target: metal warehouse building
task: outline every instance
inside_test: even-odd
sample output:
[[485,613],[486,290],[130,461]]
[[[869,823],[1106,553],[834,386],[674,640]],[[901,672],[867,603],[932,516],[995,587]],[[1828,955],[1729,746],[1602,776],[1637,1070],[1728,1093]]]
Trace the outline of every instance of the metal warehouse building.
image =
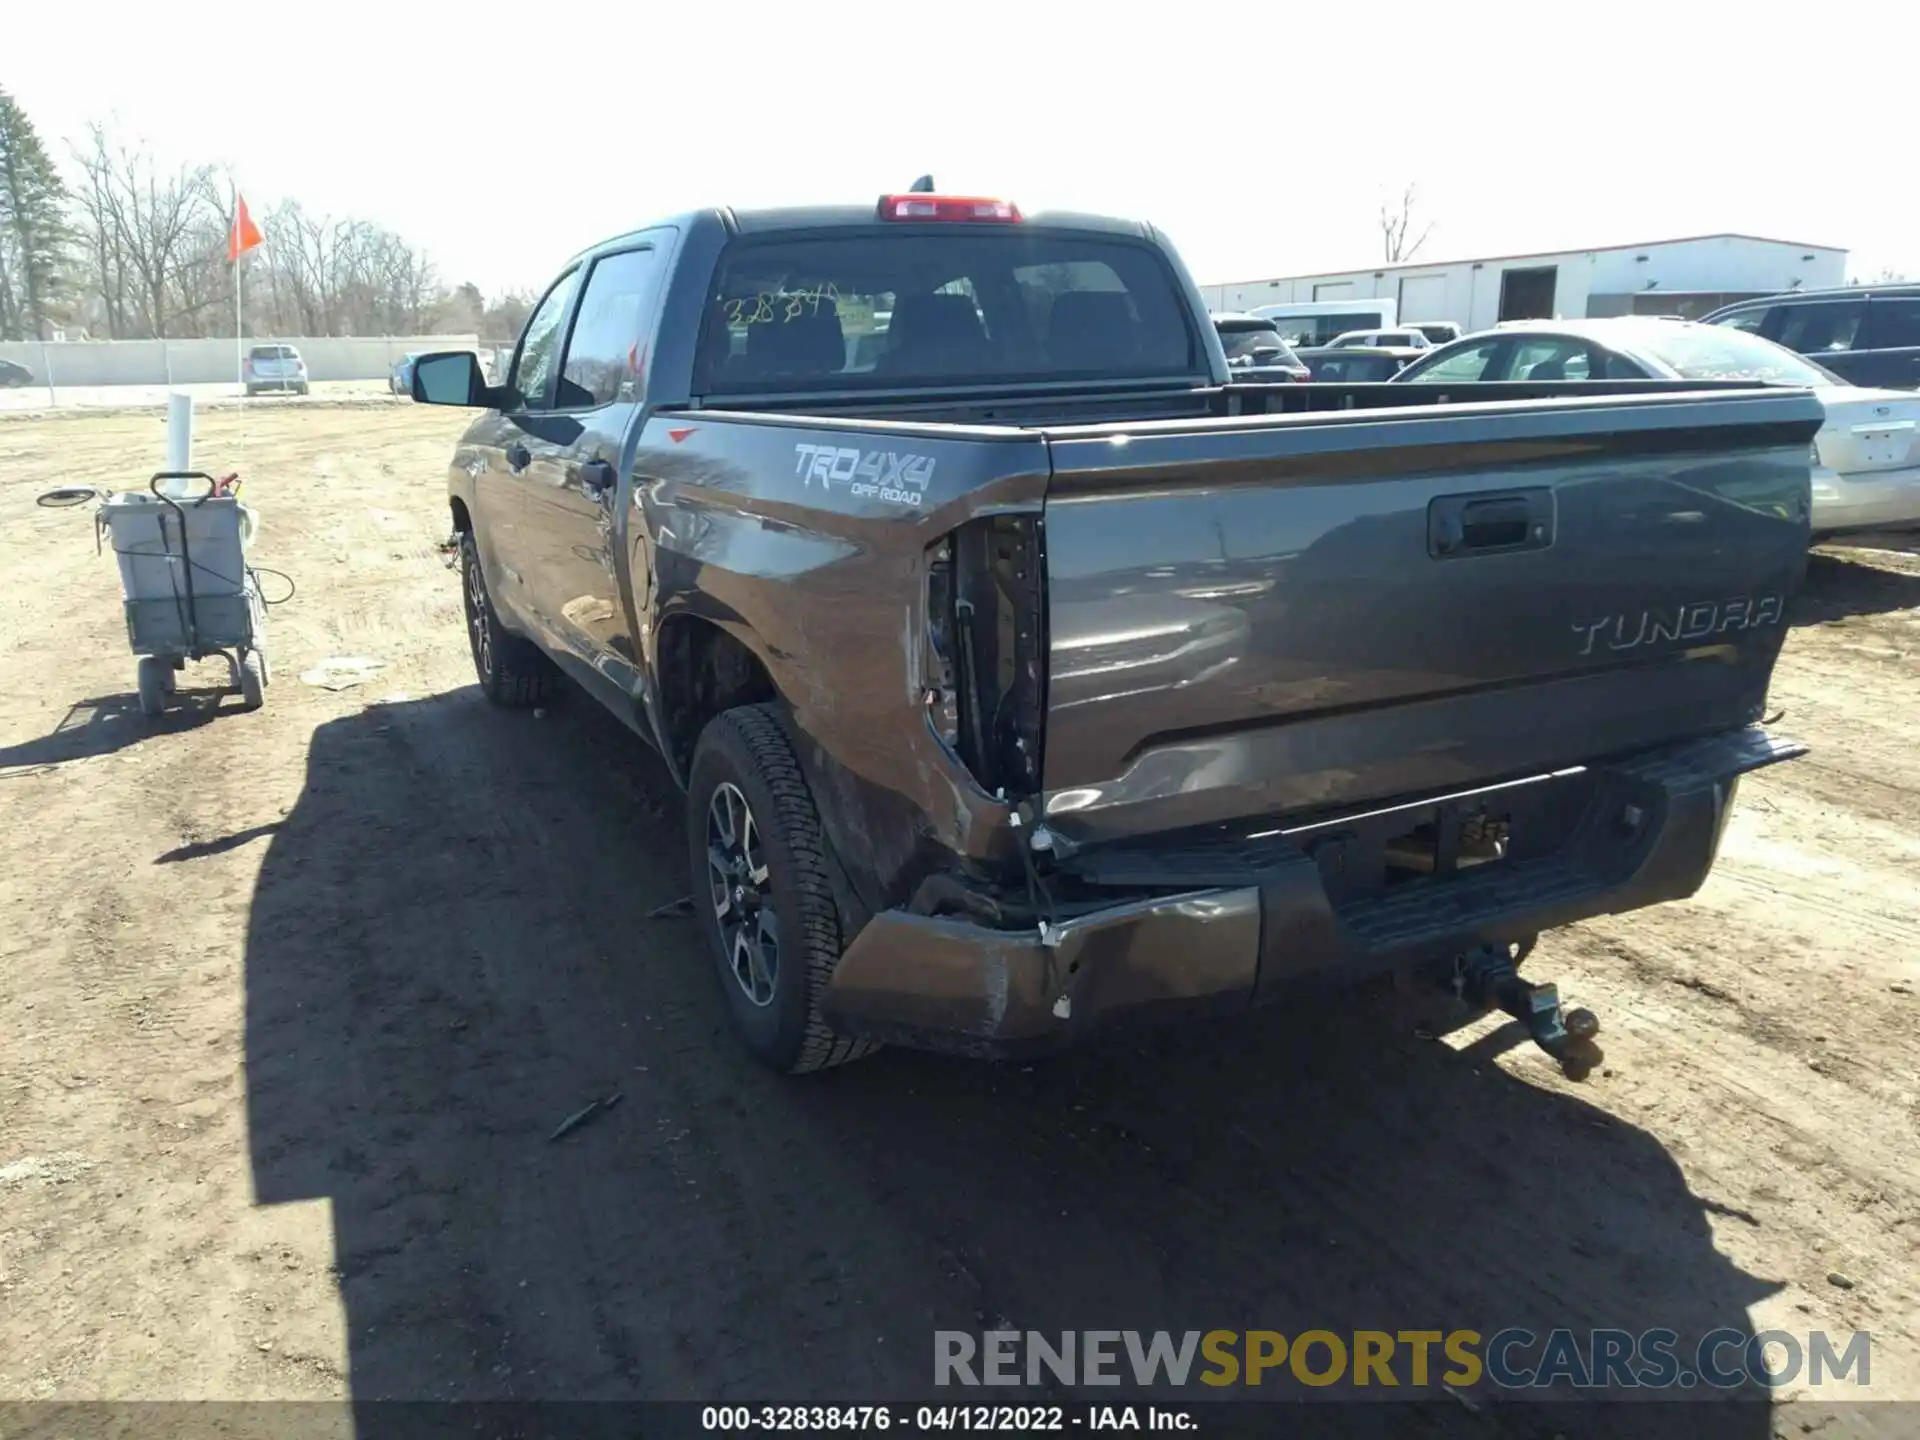
[[1500,321],[1642,314],[1697,317],[1720,305],[1755,296],[1846,284],[1846,250],[1738,234],[1718,234],[1595,249],[1431,263],[1398,264],[1353,271],[1202,286],[1210,309],[1244,312],[1272,304],[1388,298],[1396,300],[1400,322],[1451,320],[1469,331],[1487,328]]

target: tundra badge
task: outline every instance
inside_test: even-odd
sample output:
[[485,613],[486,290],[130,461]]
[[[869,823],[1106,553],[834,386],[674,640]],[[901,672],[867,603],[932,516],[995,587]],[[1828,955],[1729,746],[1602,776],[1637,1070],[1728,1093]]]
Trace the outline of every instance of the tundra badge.
[[1707,639],[1715,635],[1778,624],[1783,616],[1783,598],[1776,594],[1691,602],[1676,607],[1623,613],[1573,623],[1572,628],[1580,640],[1580,655],[1592,655],[1599,644],[1612,651],[1628,651],[1647,645]]

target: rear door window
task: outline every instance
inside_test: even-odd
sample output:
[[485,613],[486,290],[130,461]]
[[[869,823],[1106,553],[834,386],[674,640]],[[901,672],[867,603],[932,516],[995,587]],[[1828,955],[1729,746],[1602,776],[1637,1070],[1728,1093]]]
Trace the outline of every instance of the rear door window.
[[646,247],[603,256],[592,265],[573,326],[560,378],[556,404],[561,408],[588,407],[635,399],[664,272],[664,258],[658,249]]
[[1776,336],[1779,343],[1801,354],[1816,358],[1822,354],[1854,350],[1866,317],[1867,303],[1861,300],[1809,302],[1785,307],[1785,316]]
[[1596,378],[1589,348],[1584,342],[1560,337],[1544,337],[1540,339],[1517,342],[1507,368],[1507,379],[1518,381],[1586,380]]
[[1903,297],[1891,296],[1871,300],[1865,344],[1874,349],[1897,349],[1920,348],[1920,297]]
[[1195,376],[1204,366],[1183,293],[1157,249],[1108,237],[1009,227],[934,230],[920,227],[737,241],[723,255],[712,296],[696,383],[699,393],[885,389],[925,386]]
[[1404,377],[1407,383],[1448,383],[1477,382],[1488,378],[1498,353],[1505,342],[1500,339],[1493,339],[1466,346]]

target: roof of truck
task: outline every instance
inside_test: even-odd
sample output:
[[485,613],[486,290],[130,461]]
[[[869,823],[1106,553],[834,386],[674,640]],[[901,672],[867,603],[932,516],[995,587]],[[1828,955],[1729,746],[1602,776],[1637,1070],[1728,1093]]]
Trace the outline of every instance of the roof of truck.
[[[878,224],[878,197],[870,203],[751,209],[724,209],[719,214],[735,233],[750,234],[787,230],[845,227],[868,227]],[[1063,227],[1145,237],[1152,232],[1143,222],[1083,212],[1047,211],[1028,213],[1023,211],[1020,224]],[[940,221],[922,223],[943,226],[966,222]]]
[[[662,217],[580,249],[568,264],[650,230],[669,227],[685,230],[700,222],[718,222],[733,234],[749,235],[801,230],[867,227],[879,225],[877,196],[872,203],[741,209],[719,207]],[[1140,238],[1158,238],[1146,222],[1107,215],[1068,211],[1024,212],[1020,225],[1065,228]],[[910,228],[945,227],[963,222],[924,222]],[[979,228],[1002,228],[992,224]]]

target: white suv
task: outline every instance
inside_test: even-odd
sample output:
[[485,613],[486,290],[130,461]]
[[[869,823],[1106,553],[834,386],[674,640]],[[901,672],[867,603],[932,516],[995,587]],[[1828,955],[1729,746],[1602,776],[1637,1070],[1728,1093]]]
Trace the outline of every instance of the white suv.
[[309,391],[308,372],[304,361],[295,347],[283,344],[263,344],[251,347],[244,362],[243,375],[245,394],[252,396],[264,391],[288,391],[305,396]]

